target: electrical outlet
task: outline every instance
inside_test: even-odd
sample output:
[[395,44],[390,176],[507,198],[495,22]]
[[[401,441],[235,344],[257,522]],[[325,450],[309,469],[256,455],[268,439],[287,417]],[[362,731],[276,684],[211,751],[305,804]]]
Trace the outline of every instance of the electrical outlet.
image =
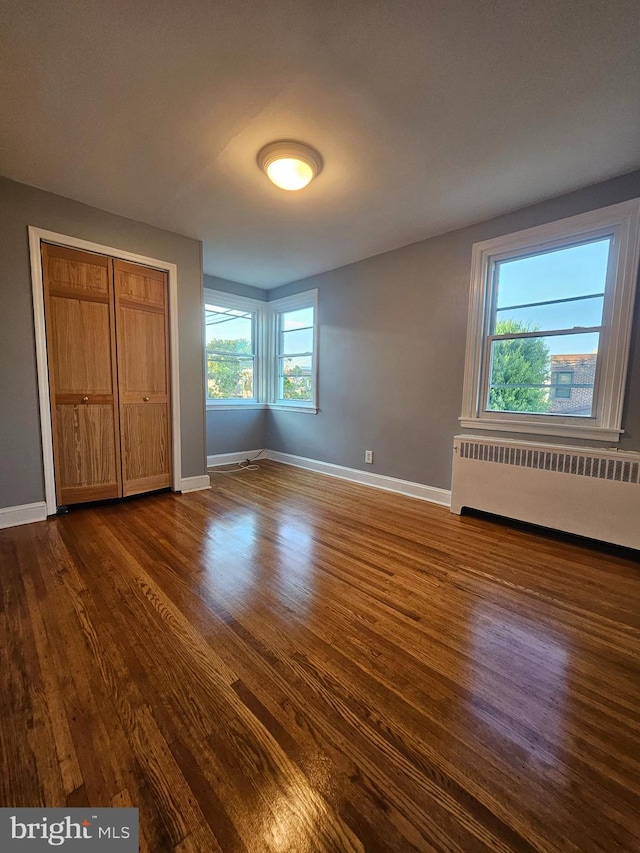
[[373,450],[366,450],[365,453],[365,463],[373,464]]

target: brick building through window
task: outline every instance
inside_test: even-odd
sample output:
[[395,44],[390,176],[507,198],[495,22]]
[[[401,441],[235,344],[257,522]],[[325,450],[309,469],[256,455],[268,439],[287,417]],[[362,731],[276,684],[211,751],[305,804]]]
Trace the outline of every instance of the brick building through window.
[[555,355],[550,356],[550,379],[551,383],[550,402],[548,412],[556,414],[563,414],[585,416],[591,416],[597,353],[587,354]]

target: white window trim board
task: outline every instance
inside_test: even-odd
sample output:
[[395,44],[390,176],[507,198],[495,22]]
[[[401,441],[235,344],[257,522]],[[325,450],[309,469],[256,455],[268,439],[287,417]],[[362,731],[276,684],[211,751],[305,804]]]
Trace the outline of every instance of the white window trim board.
[[178,319],[178,281],[176,264],[126,251],[120,248],[108,246],[28,225],[32,287],[38,385],[45,492],[46,514],[51,515],[57,512],[50,405],[41,249],[42,241],[105,255],[167,271],[169,286],[169,318],[171,370],[171,401],[173,468],[172,475],[172,490],[182,491],[181,455],[179,362]]
[[[316,414],[318,410],[318,366],[319,362],[318,353],[319,333],[318,310],[318,289],[313,289],[268,302],[269,313],[268,348],[269,368],[268,372],[270,375],[268,403],[270,408],[293,411],[306,412]],[[314,310],[313,363],[313,399],[308,402],[297,401],[289,403],[284,400],[278,398],[278,361],[279,353],[277,337],[278,333],[278,318],[281,313],[303,308],[312,306]]]
[[268,307],[268,303],[248,297],[244,297],[216,290],[204,288],[204,304],[215,304],[232,309],[255,312],[254,336],[254,388],[255,396],[247,401],[226,399],[220,401],[208,398],[207,381],[206,350],[206,317],[203,311],[204,341],[204,354],[205,368],[204,372],[205,388],[205,401],[207,410],[223,410],[259,408],[264,408],[266,399],[265,354],[265,347],[264,318]]
[[[622,431],[621,426],[640,249],[640,198],[474,244],[472,252],[471,279],[461,427],[467,428],[592,439],[598,441],[618,442]],[[605,317],[602,321],[609,326],[603,335],[604,345],[599,355],[600,367],[596,417],[588,418],[481,412],[483,396],[483,358],[487,324],[491,265],[497,259],[519,255],[526,251],[541,251],[565,244],[570,240],[577,242],[613,234],[614,267],[612,262],[607,275],[616,277],[617,284],[613,297],[605,298]],[[610,294],[610,283],[608,279],[606,292]]]

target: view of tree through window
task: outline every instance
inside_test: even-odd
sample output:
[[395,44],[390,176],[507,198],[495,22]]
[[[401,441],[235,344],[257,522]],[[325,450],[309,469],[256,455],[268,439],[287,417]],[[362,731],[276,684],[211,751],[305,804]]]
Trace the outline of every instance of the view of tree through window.
[[496,262],[493,276],[494,297],[490,333],[487,337],[489,365],[486,410],[538,414],[590,416],[592,412],[596,365],[602,321],[610,238],[606,237],[576,245]]
[[254,366],[253,319],[252,314],[245,311],[207,305],[205,313],[206,337],[207,393],[208,399],[219,399],[238,400],[254,398]]
[[[494,341],[492,346],[490,388],[488,406],[489,410],[500,411],[533,412],[540,413],[548,411],[549,402],[547,386],[549,379],[550,360],[548,347],[543,338],[527,337]],[[496,324],[495,335],[534,331],[525,324],[512,320],[503,320]]]

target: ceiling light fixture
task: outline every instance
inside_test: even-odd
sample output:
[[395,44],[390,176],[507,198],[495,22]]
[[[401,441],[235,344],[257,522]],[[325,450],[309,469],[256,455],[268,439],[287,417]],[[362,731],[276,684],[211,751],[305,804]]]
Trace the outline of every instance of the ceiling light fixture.
[[274,184],[280,188],[289,191],[302,189],[321,172],[323,164],[320,154],[312,148],[302,143],[291,141],[278,141],[267,145],[260,150],[257,157],[258,164]]

